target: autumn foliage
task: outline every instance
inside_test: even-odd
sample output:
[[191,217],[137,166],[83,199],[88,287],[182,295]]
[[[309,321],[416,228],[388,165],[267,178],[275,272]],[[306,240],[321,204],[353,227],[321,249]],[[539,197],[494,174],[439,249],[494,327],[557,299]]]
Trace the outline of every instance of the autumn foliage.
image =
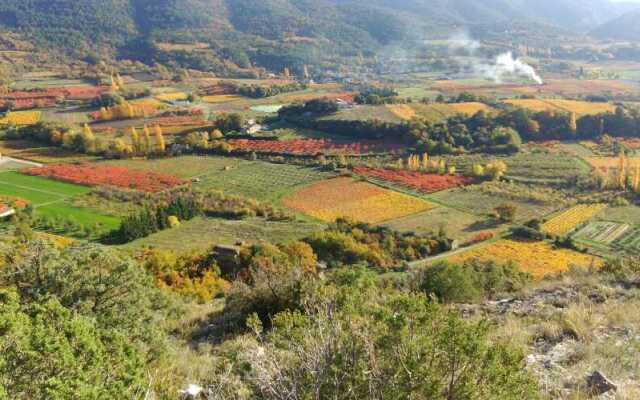
[[381,179],[403,186],[418,190],[425,193],[431,193],[451,188],[474,183],[475,179],[470,177],[451,175],[444,175],[425,173],[417,171],[398,170],[379,168],[356,167],[353,171],[359,175]]
[[243,151],[265,153],[294,154],[299,154],[314,155],[319,153],[332,154],[357,154],[380,153],[400,150],[399,149],[403,146],[374,140],[367,140],[352,142],[341,143],[335,142],[329,139],[299,139],[282,141],[272,140],[232,139],[227,142],[234,148]]
[[159,192],[184,183],[184,181],[173,176],[152,172],[133,170],[122,167],[93,164],[81,164],[77,165],[66,164],[62,165],[54,165],[31,168],[24,171],[26,174],[51,178],[66,182],[84,185],[95,186],[110,186],[133,189],[146,192]]

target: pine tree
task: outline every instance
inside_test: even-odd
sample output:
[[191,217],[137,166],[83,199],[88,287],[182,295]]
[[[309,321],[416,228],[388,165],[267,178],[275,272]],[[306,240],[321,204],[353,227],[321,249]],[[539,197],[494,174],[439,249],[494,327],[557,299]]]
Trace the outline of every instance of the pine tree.
[[159,154],[164,154],[166,150],[166,146],[165,141],[161,127],[158,125],[155,126],[156,148],[156,152]]

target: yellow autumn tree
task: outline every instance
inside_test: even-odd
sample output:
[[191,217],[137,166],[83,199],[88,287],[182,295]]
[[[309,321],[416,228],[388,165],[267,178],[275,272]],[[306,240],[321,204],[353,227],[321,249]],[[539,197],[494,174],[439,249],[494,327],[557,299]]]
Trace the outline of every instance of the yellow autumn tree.
[[577,131],[577,122],[576,113],[574,112],[573,111],[570,115],[569,125],[569,129],[572,134],[575,135]]
[[624,190],[626,185],[626,164],[627,164],[625,155],[624,154],[620,154],[617,171],[617,181],[616,181],[618,190],[619,189]]
[[150,154],[152,150],[151,141],[151,134],[149,129],[147,125],[145,124],[143,128],[143,134],[144,138],[142,142],[143,152],[146,156]]
[[161,128],[159,124],[155,126],[156,148],[156,152],[159,154],[164,154],[166,150],[166,145],[163,133]]
[[132,147],[134,155],[138,155],[143,153],[142,148],[142,144],[139,133],[138,132],[135,127],[131,127],[131,139]]
[[472,168],[472,173],[474,177],[484,177],[485,175],[485,168],[480,164],[474,164]]
[[88,124],[84,124],[83,129],[81,136],[84,149],[86,153],[92,154],[96,152],[96,138],[91,128]]
[[429,156],[427,153],[423,153],[421,159],[421,168],[426,171],[428,171],[429,167]]

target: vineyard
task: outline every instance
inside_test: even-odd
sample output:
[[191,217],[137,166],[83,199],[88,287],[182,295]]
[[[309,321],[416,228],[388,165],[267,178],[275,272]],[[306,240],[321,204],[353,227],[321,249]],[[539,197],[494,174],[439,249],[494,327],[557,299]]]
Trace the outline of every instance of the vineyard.
[[235,149],[247,152],[282,154],[315,155],[320,153],[336,155],[334,154],[354,155],[375,153],[394,152],[402,149],[402,145],[372,140],[367,140],[345,143],[339,143],[329,139],[306,139],[280,140],[231,139],[226,141]]
[[634,228],[627,230],[625,234],[619,238],[613,243],[613,247],[630,253],[636,255],[640,255],[640,226],[635,226]]
[[555,249],[552,244],[543,241],[537,242],[532,242],[509,240],[502,240],[495,243],[480,247],[449,258],[453,262],[462,262],[474,259],[485,261],[491,261],[501,264],[512,262],[516,264],[521,271],[529,273],[536,279],[541,279],[548,275],[555,274],[567,271],[572,266],[588,267],[601,265],[601,260],[596,257],[565,249]]
[[577,232],[574,237],[577,239],[581,239],[605,245],[610,245],[626,233],[630,229],[630,225],[613,222],[603,221],[595,221],[589,223],[589,224]]
[[370,178],[376,178],[425,193],[432,193],[451,188],[471,184],[475,182],[474,178],[455,175],[442,175],[403,170],[395,170],[378,168],[357,167],[353,169],[355,173]]
[[615,111],[615,105],[611,103],[582,101],[559,99],[511,99],[504,102],[510,104],[528,109],[535,112],[544,111],[569,112],[575,113],[579,116],[586,115],[594,115],[596,114]]
[[360,221],[371,223],[378,223],[435,208],[435,205],[423,200],[388,190],[363,182],[358,182],[348,178],[336,178],[309,185],[298,190],[283,200],[283,205],[324,221],[331,222],[341,217],[348,217]]
[[606,208],[606,204],[582,204],[571,208],[554,217],[544,224],[542,225],[542,229],[545,233],[556,236],[563,236],[567,235],[582,224],[588,221],[600,212]]
[[185,182],[173,176],[164,174],[150,172],[131,170],[126,168],[95,164],[69,164],[65,165],[55,165],[31,168],[23,170],[25,174],[50,178],[57,180],[81,185],[96,186],[110,186],[138,190],[146,192],[159,192],[178,185],[185,183]]
[[185,100],[189,97],[186,93],[182,92],[167,92],[169,93],[164,93],[155,95],[155,98],[162,101],[178,101]]
[[394,104],[386,106],[387,110],[391,111],[394,115],[403,120],[410,120],[415,117],[423,118],[433,122],[438,122],[446,118],[459,114],[473,115],[480,111],[488,111],[492,108],[483,103],[475,102],[466,102],[462,103],[444,103],[422,104],[417,103],[409,104]]

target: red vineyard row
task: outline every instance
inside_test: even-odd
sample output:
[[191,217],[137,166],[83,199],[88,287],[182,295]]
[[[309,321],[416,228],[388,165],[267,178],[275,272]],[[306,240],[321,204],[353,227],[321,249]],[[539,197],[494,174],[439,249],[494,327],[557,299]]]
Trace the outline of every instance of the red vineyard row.
[[443,175],[419,172],[415,171],[397,170],[378,168],[357,167],[353,169],[355,173],[362,176],[382,179],[386,181],[411,188],[426,193],[432,193],[451,188],[471,184],[475,182],[475,178],[456,175]]
[[25,173],[30,175],[50,178],[70,183],[91,186],[111,186],[137,190],[147,192],[159,192],[184,183],[186,182],[174,176],[152,172],[133,170],[122,167],[93,164],[62,164],[31,168],[24,171]]

